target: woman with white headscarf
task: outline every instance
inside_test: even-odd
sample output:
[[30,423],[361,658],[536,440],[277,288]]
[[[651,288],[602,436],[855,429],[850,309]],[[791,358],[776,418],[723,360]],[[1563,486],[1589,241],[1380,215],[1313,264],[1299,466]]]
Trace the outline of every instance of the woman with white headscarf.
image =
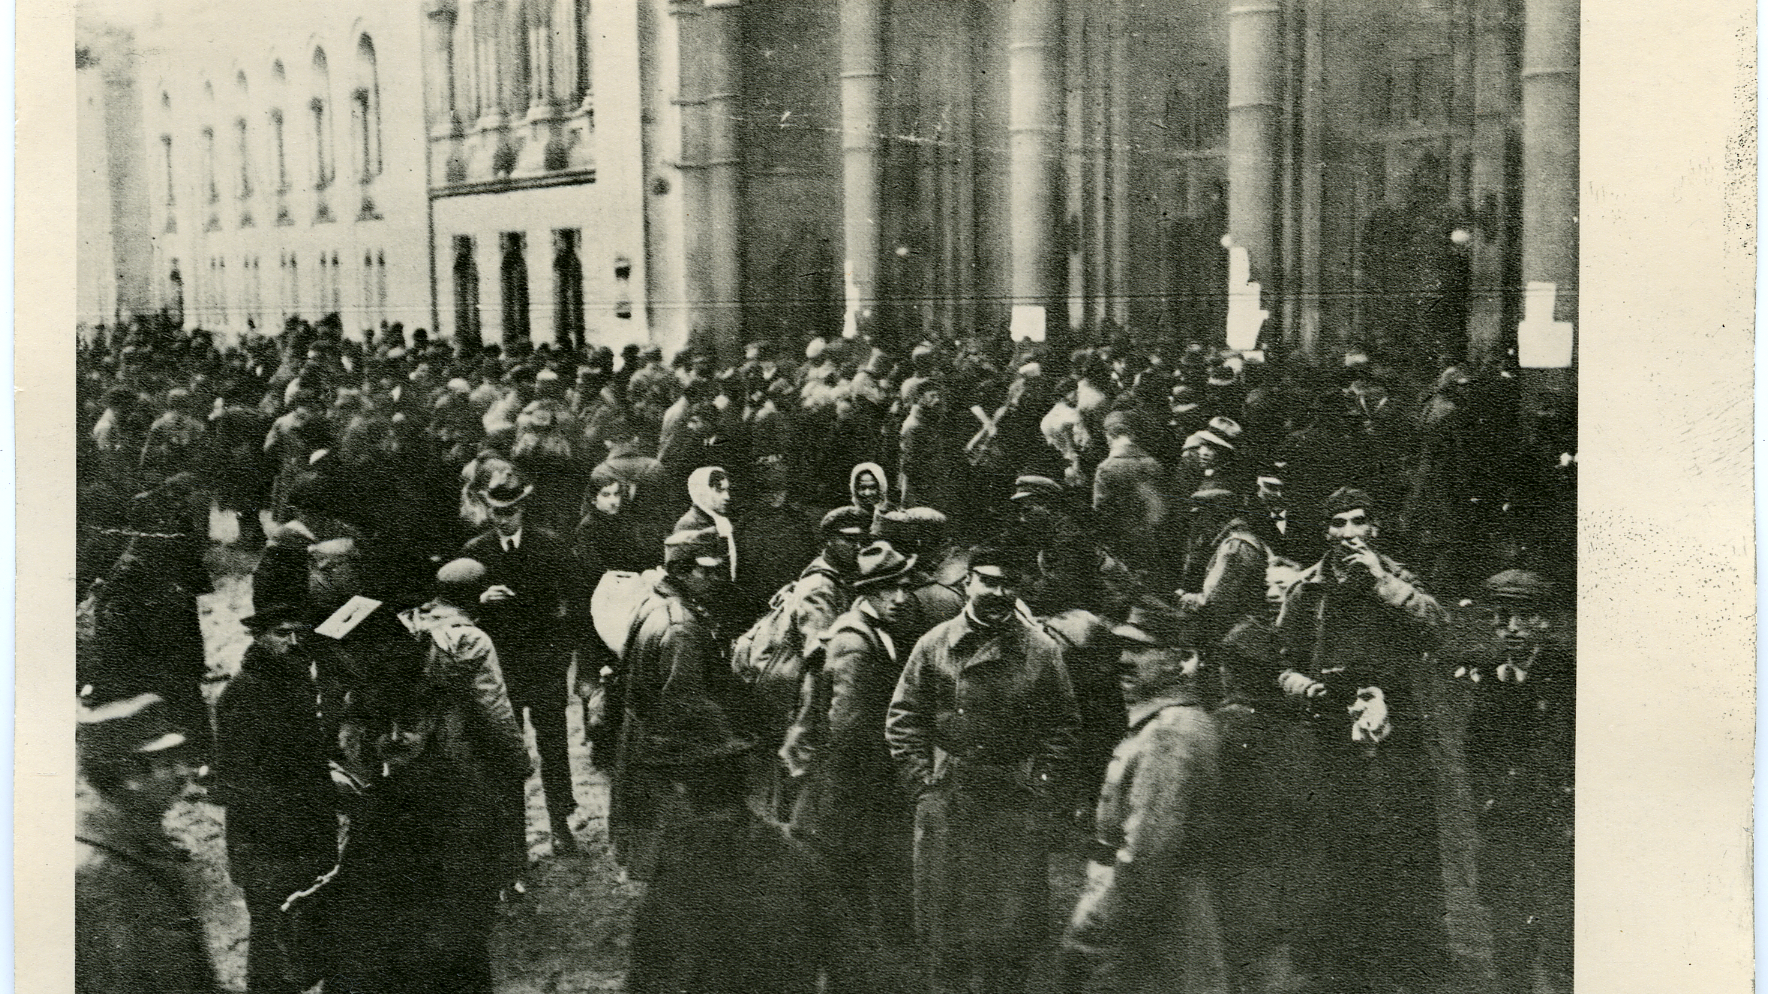
[[731,476],[723,467],[707,466],[693,470],[688,479],[688,493],[693,505],[676,523],[674,531],[695,530],[714,528],[727,545],[730,575],[732,580],[737,578],[738,564],[733,525],[728,515],[731,496]]

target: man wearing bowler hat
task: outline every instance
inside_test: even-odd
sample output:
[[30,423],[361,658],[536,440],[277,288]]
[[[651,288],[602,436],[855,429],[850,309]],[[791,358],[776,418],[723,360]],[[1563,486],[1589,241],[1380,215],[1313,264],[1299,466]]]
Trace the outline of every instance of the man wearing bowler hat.
[[892,697],[884,732],[899,774],[915,801],[914,873],[916,920],[934,992],[966,990],[979,972],[986,991],[1023,992],[1047,925],[1047,819],[1058,802],[1081,720],[1075,695],[1057,643],[1018,608],[1028,568],[1021,553],[987,547],[972,554],[966,586],[967,602],[960,615],[928,631],[912,651]]
[[541,762],[540,771],[557,855],[578,851],[569,820],[577,811],[566,734],[567,673],[572,645],[570,578],[574,571],[568,545],[550,531],[526,525],[524,504],[534,490],[516,471],[504,469],[491,475],[479,495],[489,512],[491,527],[467,543],[460,555],[484,565],[483,587],[478,596],[478,624],[496,644],[511,703],[519,719],[525,709],[533,726]]
[[1128,733],[1115,750],[1097,803],[1094,844],[1087,870],[1087,882],[1062,940],[1064,974],[1069,992],[1167,992],[1211,994],[1229,989],[1222,934],[1211,875],[1217,842],[1214,826],[1220,745],[1216,724],[1208,709],[1214,695],[1200,675],[1201,660],[1187,645],[1184,619],[1164,604],[1133,605],[1127,621],[1111,630],[1121,643],[1126,689]]
[[1320,862],[1310,911],[1296,916],[1310,930],[1300,940],[1305,968],[1349,985],[1410,987],[1427,982],[1430,966],[1442,955],[1440,870],[1435,819],[1435,779],[1425,749],[1430,730],[1417,688],[1424,682],[1423,655],[1436,647],[1446,613],[1411,572],[1376,548],[1380,530],[1376,501],[1364,491],[1344,486],[1331,494],[1321,506],[1328,551],[1285,591],[1276,624],[1280,655],[1278,682],[1310,736],[1314,783],[1307,809],[1303,843]]

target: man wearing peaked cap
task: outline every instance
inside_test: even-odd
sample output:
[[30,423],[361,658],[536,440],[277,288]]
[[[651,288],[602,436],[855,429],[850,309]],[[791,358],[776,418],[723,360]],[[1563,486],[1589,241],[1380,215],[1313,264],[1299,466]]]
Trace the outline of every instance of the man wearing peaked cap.
[[1014,480],[1014,491],[1010,498],[1015,501],[1030,501],[1046,503],[1059,502],[1067,499],[1068,491],[1063,485],[1048,477],[1033,475],[1021,475]]
[[[664,855],[662,849],[674,828],[670,782],[694,777],[693,770],[722,769],[740,750],[694,746],[731,742],[737,729],[738,689],[730,678],[727,643],[719,636],[714,608],[730,584],[725,566],[726,544],[713,528],[675,532],[665,542],[665,571],[641,605],[633,622],[624,659],[623,720],[610,789],[609,831],[617,860],[634,879],[650,880]],[[736,789],[742,789],[742,775],[731,773]]]
[[908,601],[904,586],[916,563],[885,542],[875,542],[859,553],[854,605],[835,620],[826,637],[826,661],[817,674],[806,707],[781,753],[789,768],[801,773],[803,785],[791,810],[790,833],[810,847],[817,871],[818,916],[836,924],[813,954],[829,970],[832,989],[865,989],[869,965],[860,936],[881,933],[891,945],[913,947],[910,846],[913,830],[909,807],[897,783],[884,735],[885,720],[906,649],[896,635],[896,618]]
[[[1132,607],[1128,619],[1113,630],[1123,642],[1123,671],[1129,674],[1127,734],[1116,747],[1096,806],[1094,842],[1085,886],[1062,940],[1063,968],[1072,990],[1202,991],[1230,989],[1220,923],[1207,867],[1194,840],[1213,834],[1213,797],[1221,747],[1196,653],[1186,646],[1185,620],[1169,606],[1148,600]],[[1133,978],[1133,987],[1117,986]]]
[[218,990],[196,906],[181,885],[181,858],[162,834],[161,819],[188,786],[192,774],[184,732],[173,721],[165,701],[152,693],[81,707],[76,739],[84,789],[76,795],[75,864],[75,981],[81,991],[197,992]]
[[917,928],[927,946],[935,990],[962,990],[980,973],[995,991],[1025,990],[1032,962],[1047,927],[1047,821],[1060,799],[1081,720],[1075,694],[1055,640],[1020,612],[1018,592],[1025,573],[1022,555],[1003,549],[979,549],[971,558],[965,609],[923,636],[910,653],[891,700],[884,733],[895,764],[917,807],[914,852]]

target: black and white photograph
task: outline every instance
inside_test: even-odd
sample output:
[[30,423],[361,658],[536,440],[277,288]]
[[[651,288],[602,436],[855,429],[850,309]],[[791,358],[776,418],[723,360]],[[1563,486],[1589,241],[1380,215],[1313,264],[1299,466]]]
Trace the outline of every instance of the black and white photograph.
[[[73,6],[73,274],[71,403],[71,552],[72,678],[47,699],[76,708],[71,963],[80,994],[583,994],[1571,994],[1585,859],[1579,845],[1579,595],[1580,533],[1581,38],[1594,9],[1575,0],[396,0],[81,0]],[[1639,486],[1680,486],[1639,463]]]

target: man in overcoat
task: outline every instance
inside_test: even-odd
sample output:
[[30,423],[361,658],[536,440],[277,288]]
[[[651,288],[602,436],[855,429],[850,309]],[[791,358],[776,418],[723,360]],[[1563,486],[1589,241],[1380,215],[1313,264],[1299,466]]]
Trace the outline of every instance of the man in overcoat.
[[304,888],[336,864],[338,856],[337,806],[329,770],[337,731],[335,715],[328,721],[319,683],[319,658],[303,648],[310,627],[300,605],[269,604],[242,621],[255,638],[246,650],[240,670],[221,695],[217,707],[217,756],[213,797],[227,808],[226,841],[230,877],[243,890],[251,928],[247,957],[248,987],[254,994],[299,991],[288,972],[280,906],[291,893]]
[[538,527],[525,527],[524,502],[534,489],[511,470],[494,474],[480,494],[490,513],[492,527],[468,542],[460,554],[485,566],[484,591],[479,595],[478,624],[496,644],[512,706],[518,717],[526,710],[534,730],[556,854],[578,851],[569,820],[576,810],[566,731],[567,673],[573,641],[570,581],[576,570],[567,543],[557,536]]
[[161,819],[188,786],[193,770],[184,734],[173,722],[171,711],[159,696],[149,693],[103,702],[81,710],[77,739],[82,782],[76,799],[75,900],[75,989],[82,994],[111,994],[120,990],[148,994],[208,994],[219,989],[208,954],[200,920],[178,865],[181,860],[162,832]]
[[1062,941],[1066,987],[1069,992],[1172,992],[1176,994],[1223,994],[1230,989],[1211,873],[1220,841],[1214,829],[1221,743],[1208,706],[1214,694],[1200,676],[1199,656],[1185,645],[1184,622],[1174,611],[1137,605],[1125,623],[1114,628],[1130,683],[1127,735],[1115,749],[1098,802],[1087,880]]
[[[826,657],[812,693],[814,708],[807,767],[790,823],[793,835],[811,846],[829,894],[830,916],[846,924],[835,936],[874,936],[912,948],[912,890],[910,872],[911,812],[899,785],[884,734],[884,722],[904,660],[904,649],[893,636],[894,624],[910,598],[904,585],[912,579],[915,562],[882,541],[860,552],[852,607],[836,619],[827,636]],[[857,950],[836,950],[836,963]],[[831,978],[840,986],[864,977]]]
[[665,572],[637,612],[626,640],[625,713],[617,755],[617,768],[610,786],[610,832],[617,860],[632,879],[649,880],[656,866],[661,836],[673,821],[685,816],[666,779],[659,777],[653,752],[667,746],[655,729],[669,715],[686,708],[696,710],[734,727],[727,704],[735,692],[724,643],[718,634],[711,606],[730,591],[725,542],[713,529],[674,533],[664,546]]
[[1425,749],[1429,731],[1424,710],[1424,654],[1435,647],[1446,613],[1409,570],[1374,547],[1380,533],[1375,502],[1366,492],[1344,486],[1322,504],[1328,551],[1285,592],[1276,625],[1282,661],[1278,681],[1311,735],[1312,774],[1301,844],[1319,860],[1313,888],[1301,888],[1311,906],[1295,917],[1306,923],[1299,944],[1305,968],[1352,986],[1414,987],[1425,982],[1443,952],[1440,870],[1435,819],[1435,779]]
[[1020,556],[1003,549],[981,549],[971,557],[963,612],[928,632],[915,647],[898,682],[886,720],[886,738],[901,777],[915,799],[914,881],[917,929],[928,956],[931,987],[936,992],[967,990],[974,974],[981,973],[986,991],[1023,991],[1047,926],[1047,823],[1060,792],[1081,721],[1075,695],[1057,643],[1017,608],[1027,569]]
[[1496,976],[1504,993],[1543,990],[1570,992],[1572,979],[1572,910],[1576,712],[1576,669],[1566,611],[1553,584],[1538,573],[1511,568],[1485,580],[1481,596],[1491,621],[1490,638],[1473,655],[1455,660],[1455,673],[1474,693],[1465,746],[1479,833],[1477,872],[1480,894],[1492,916]]

